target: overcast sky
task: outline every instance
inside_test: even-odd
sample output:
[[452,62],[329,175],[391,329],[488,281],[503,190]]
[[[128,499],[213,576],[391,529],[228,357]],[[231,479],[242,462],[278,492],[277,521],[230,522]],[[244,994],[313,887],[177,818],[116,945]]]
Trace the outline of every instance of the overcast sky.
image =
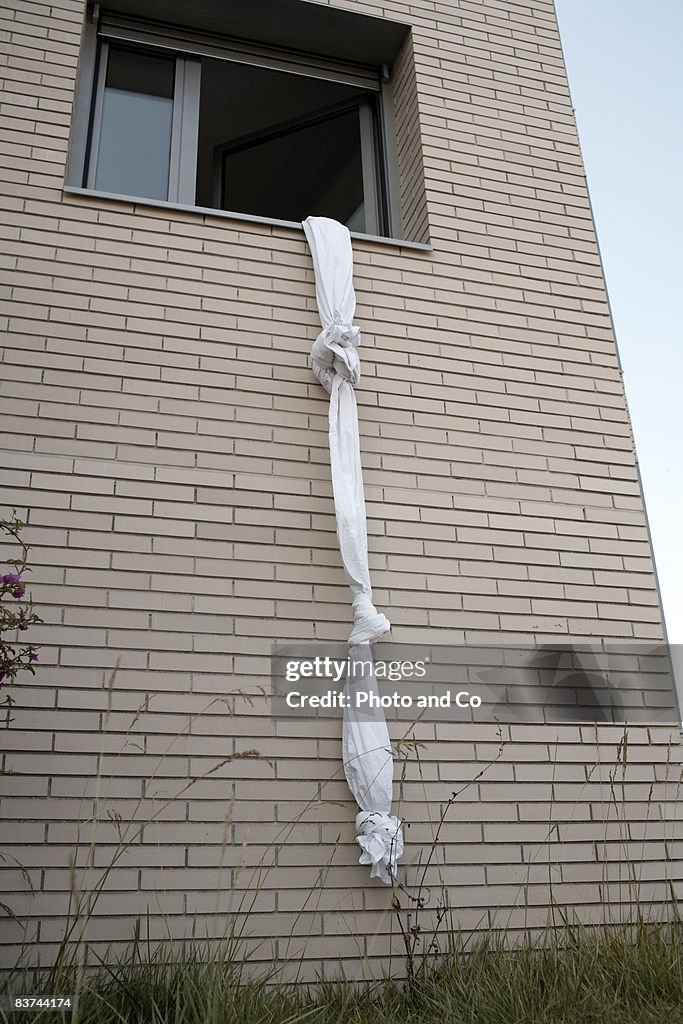
[[555,1],[608,288],[634,430],[670,642],[683,644],[683,547],[680,524],[683,517],[683,402],[680,395],[683,375],[683,260],[683,206],[681,199],[683,156],[682,108],[683,104],[683,0],[560,0]]

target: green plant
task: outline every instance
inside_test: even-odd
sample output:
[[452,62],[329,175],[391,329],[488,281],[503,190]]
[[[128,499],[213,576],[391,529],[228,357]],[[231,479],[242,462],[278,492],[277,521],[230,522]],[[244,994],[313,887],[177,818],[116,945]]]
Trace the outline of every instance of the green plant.
[[[512,946],[503,935],[488,933],[468,943],[459,938],[445,957],[425,968],[419,987],[412,991],[387,977],[365,987],[341,980],[322,983],[313,988],[283,984],[270,972],[255,979],[233,945],[213,950],[197,940],[180,951],[166,944],[149,951],[138,937],[127,957],[103,964],[86,979],[75,1005],[67,1014],[24,1011],[18,1016],[0,1013],[1,1021],[21,1020],[25,1024],[44,1024],[57,1020],[74,1024],[359,1024],[606,1024],[680,1024],[683,1019],[683,928],[679,925],[641,924],[630,930],[625,928],[589,930],[578,925],[549,930],[534,943]],[[60,991],[66,995],[75,980],[67,971]],[[24,991],[38,991],[35,979],[26,978]]]
[[[19,670],[27,670],[33,675],[35,671],[34,663],[38,660],[38,652],[32,643],[20,643],[17,634],[23,634],[32,624],[43,621],[34,610],[31,598],[26,596],[26,584],[24,576],[31,571],[28,565],[28,545],[22,540],[21,532],[25,524],[13,510],[9,518],[0,520],[0,535],[4,534],[19,546],[21,555],[7,560],[7,565],[11,566],[13,570],[0,575],[0,686],[13,682]],[[3,703],[6,708],[6,726],[10,725],[12,704],[16,703],[10,694],[5,693]]]
[[[499,747],[495,757],[481,768],[473,778],[452,792],[443,805],[440,816],[435,826],[432,840],[426,849],[426,857],[422,860],[422,850],[415,871],[415,880],[412,885],[393,879],[392,906],[404,949],[405,976],[406,990],[411,996],[415,996],[428,966],[440,952],[439,934],[449,916],[450,906],[447,887],[441,878],[436,901],[432,904],[432,888],[427,881],[430,868],[434,862],[442,830],[453,805],[463,793],[482,778],[502,757],[505,745],[500,726],[498,732]],[[403,780],[407,761],[407,753],[413,753],[424,786],[424,781],[419,747],[424,745],[406,735],[397,744],[397,755],[403,759],[402,776]],[[427,928],[424,923],[425,914],[431,915],[431,922]],[[424,944],[424,933],[430,936],[428,944]],[[405,898],[401,903],[400,895]]]

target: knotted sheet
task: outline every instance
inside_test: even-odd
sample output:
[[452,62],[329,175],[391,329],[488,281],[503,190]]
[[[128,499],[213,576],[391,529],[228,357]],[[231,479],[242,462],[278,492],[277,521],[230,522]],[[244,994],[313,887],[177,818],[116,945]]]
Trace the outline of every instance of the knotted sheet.
[[332,483],[339,545],[345,572],[352,594],[353,626],[349,639],[349,670],[344,692],[347,696],[343,722],[342,751],[346,779],[361,811],[356,817],[357,840],[362,849],[360,863],[371,865],[371,876],[390,884],[404,847],[400,820],[391,815],[393,763],[388,731],[382,707],[363,710],[361,719],[353,695],[358,688],[378,693],[369,646],[391,627],[387,619],[373,605],[368,562],[366,515],[361,467],[357,409],[354,388],[360,381],[360,363],[358,351],[361,330],[353,325],[356,303],[352,279],[353,261],[350,236],[347,227],[329,218],[310,217],[302,223],[313,257],[317,302],[323,329],[311,349],[311,367],[316,377],[330,395],[329,414],[329,442]]

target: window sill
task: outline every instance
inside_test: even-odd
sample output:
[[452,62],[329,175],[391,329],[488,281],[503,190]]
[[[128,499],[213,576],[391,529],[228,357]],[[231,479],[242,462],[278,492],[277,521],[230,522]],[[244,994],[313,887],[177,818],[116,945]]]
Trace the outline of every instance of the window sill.
[[[153,199],[131,197],[79,187],[66,185],[63,189],[65,195],[81,196],[110,201],[125,203],[136,207],[140,206],[173,210],[245,223],[273,226],[303,232],[302,223],[256,216]],[[422,252],[433,252],[433,247],[428,244],[381,236],[377,236],[355,232],[350,232],[352,240],[366,241],[383,245]]]

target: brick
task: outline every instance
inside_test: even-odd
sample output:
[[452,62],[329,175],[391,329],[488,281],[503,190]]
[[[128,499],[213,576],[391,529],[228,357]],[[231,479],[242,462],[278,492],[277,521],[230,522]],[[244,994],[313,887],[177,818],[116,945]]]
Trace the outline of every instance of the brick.
[[[353,840],[353,805],[340,772],[339,721],[270,721],[268,703],[270,641],[348,637],[349,595],[336,546],[327,446],[327,399],[307,368],[307,350],[319,330],[310,259],[301,231],[147,204],[61,193],[83,11],[74,1],[14,3],[14,40],[7,72],[6,204],[1,214],[13,291],[3,303],[7,340],[0,372],[6,498],[27,512],[35,568],[31,591],[43,614],[41,668],[30,686],[19,687],[2,765],[12,820],[12,850],[44,883],[33,911],[43,917],[35,951],[47,964],[62,934],[70,849],[98,787],[102,801],[96,858],[103,868],[118,843],[108,810],[149,822],[129,847],[93,922],[94,945],[121,949],[130,936],[128,917],[163,887],[165,906],[150,905],[150,928],[162,938],[193,912],[207,929],[255,890],[247,865],[263,861],[271,841],[280,847],[251,917],[257,961],[301,947],[306,959],[367,974],[387,962],[391,893],[369,886]],[[429,253],[357,238],[353,245],[364,376],[357,391],[375,599],[394,624],[393,639],[417,644],[546,641],[601,637],[656,640],[663,629],[631,437],[553,8],[472,0],[457,10],[445,0],[331,0],[329,4],[413,24],[392,72],[403,224],[408,238],[434,244]],[[548,860],[558,864],[554,897],[575,904],[575,883],[586,886],[579,912],[589,919],[601,901],[594,845],[606,834],[607,872],[620,869],[618,823],[609,820],[609,773],[616,768],[620,728],[503,724],[504,753],[480,780],[469,783],[498,750],[497,726],[475,722],[422,722],[413,728],[421,743],[397,769],[408,842],[401,876],[409,884],[454,786],[465,787],[448,810],[437,855],[462,927],[474,930],[514,912],[523,885],[528,908],[509,920],[519,929],[540,925],[549,904]],[[665,871],[680,871],[680,848],[667,863],[661,841],[674,813],[664,787],[680,760],[680,733],[655,723],[631,731],[625,798],[629,827],[649,858],[641,865],[654,900]],[[651,679],[633,697],[663,696]],[[264,757],[220,761],[254,747]],[[394,742],[405,734],[404,723],[391,721]],[[109,712],[108,682],[118,659]]]

